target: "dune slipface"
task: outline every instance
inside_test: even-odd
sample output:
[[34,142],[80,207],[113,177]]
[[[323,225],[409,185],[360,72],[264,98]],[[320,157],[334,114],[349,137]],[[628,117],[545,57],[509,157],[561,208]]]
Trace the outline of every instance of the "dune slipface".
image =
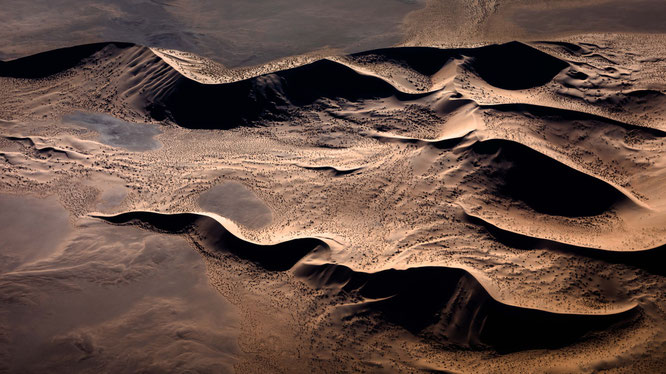
[[592,216],[601,214],[612,206],[628,200],[626,196],[611,186],[598,179],[576,171],[521,144],[503,140],[490,140],[474,144],[472,151],[480,155],[492,155],[491,178],[497,180],[498,188],[498,194],[506,194],[510,199],[523,202],[535,211],[551,215],[568,216]]
[[131,212],[107,217],[97,216],[112,223],[131,223],[146,224],[153,228],[171,233],[181,233],[190,232],[198,239],[208,244],[213,250],[228,251],[239,257],[256,263],[268,270],[288,270],[309,253],[319,249],[322,250],[328,247],[323,241],[313,238],[299,238],[268,245],[256,244],[236,236],[217,220],[209,216],[190,213],[168,215],[150,212]]
[[[322,59],[288,69],[223,84],[203,84],[182,75],[171,67],[144,67],[140,70],[134,69],[133,76],[145,74],[141,82],[152,82],[142,89],[147,111],[156,120],[170,119],[184,127],[202,129],[226,129],[244,125],[256,125],[263,120],[287,120],[294,112],[294,108],[309,107],[316,103],[326,106],[326,101],[332,99],[346,102],[375,100],[395,96],[402,100],[416,99],[424,96],[393,85],[383,77],[358,68],[357,62],[393,61],[401,64],[421,75],[428,77],[434,75],[453,59],[468,59],[467,66],[489,83],[498,87],[508,89],[521,89],[539,86],[547,82],[568,65],[563,61],[518,42],[475,49],[444,50],[432,48],[400,48],[389,50],[385,49],[350,55],[348,61]],[[149,59],[153,53],[143,51],[144,58]]]
[[345,292],[360,296],[364,301],[358,304],[357,308],[379,310],[388,320],[403,326],[414,333],[419,333],[441,342],[468,347],[490,346],[504,352],[524,349],[553,348],[567,344],[592,331],[603,329],[622,322],[627,323],[640,314],[637,307],[632,307],[613,313],[590,315],[564,314],[507,305],[493,299],[474,277],[462,269],[439,267],[414,268],[406,270],[389,270],[372,273],[355,272],[343,266],[333,265],[302,265],[295,273],[319,287],[336,287]]
[[[364,309],[377,310],[389,321],[396,323],[417,334],[423,334],[443,342],[470,347],[490,346],[501,351],[558,347],[572,342],[588,333],[635,320],[641,314],[637,305],[630,305],[618,311],[598,314],[575,314],[557,313],[508,305],[494,299],[472,275],[461,269],[441,267],[427,267],[398,270],[393,269],[372,273],[356,272],[345,266],[332,264],[312,265],[306,261],[295,267],[294,275],[304,278],[314,287],[321,289],[335,289],[345,294],[360,297],[363,301],[351,308],[355,314]],[[227,251],[244,260],[249,260],[267,270],[284,271],[291,269],[311,253],[328,249],[325,242],[312,238],[291,239],[270,245],[256,244],[234,235],[219,221],[209,216],[187,213],[167,215],[149,212],[130,212],[115,216],[97,217],[116,224],[132,223],[171,233],[190,233],[205,254],[213,256],[219,251]]]
[[47,77],[54,74],[59,73],[74,67],[80,64],[86,59],[110,45],[123,49],[131,47],[132,43],[109,43],[105,42],[92,44],[76,46],[49,51],[0,63],[0,76],[7,77],[35,79]]
[[[666,301],[663,265],[666,236],[666,126],[663,35],[560,34],[530,42],[499,39],[447,48],[425,37],[419,43],[344,54],[323,51],[235,69],[189,52],[116,42],[74,46],[0,63],[0,231],[0,371],[17,372],[471,372],[661,372],[666,355]],[[472,29],[490,28],[509,5],[460,7],[449,1],[451,8],[477,20]],[[416,35],[432,35],[421,27],[404,26]],[[532,12],[556,12],[534,5]],[[187,5],[175,1],[172,13]]]
[[494,45],[478,49],[473,55],[473,59],[470,66],[480,77],[490,84],[496,87],[512,90],[527,89],[543,85],[551,80],[561,71],[570,65],[566,62],[521,43],[517,42],[512,42],[502,45]]
[[161,119],[162,113],[169,114],[177,124],[190,128],[231,128],[241,125],[254,124],[263,119],[287,119],[290,106],[304,106],[326,98],[336,98],[352,100],[386,97],[393,95],[395,91],[392,86],[378,78],[362,75],[345,66],[331,60],[321,60],[303,66],[241,81],[218,85],[202,84],[186,78],[178,79],[167,87],[161,89],[165,91],[152,103],[151,114],[157,119]]

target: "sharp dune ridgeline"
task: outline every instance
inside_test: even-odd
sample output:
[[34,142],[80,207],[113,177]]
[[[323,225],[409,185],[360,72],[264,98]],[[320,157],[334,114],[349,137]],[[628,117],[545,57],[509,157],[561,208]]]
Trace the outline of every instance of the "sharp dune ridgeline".
[[[254,243],[239,237],[230,232],[223,224],[211,217],[194,213],[164,214],[149,212],[130,212],[112,216],[92,216],[117,224],[134,223],[148,225],[152,228],[170,233],[191,233],[199,240],[211,247],[213,251],[225,250],[239,257],[256,263],[268,270],[281,271],[288,270],[309,253],[318,250],[326,250],[329,246],[323,241],[316,238],[300,238],[282,241],[278,243],[269,245]],[[214,252],[205,252],[213,255]]]
[[403,270],[389,269],[370,273],[355,271],[343,265],[309,263],[305,257],[316,251],[325,251],[329,247],[324,241],[314,238],[298,238],[267,245],[252,242],[235,235],[226,228],[223,223],[210,216],[193,213],[163,214],[151,212],[128,212],[113,216],[93,216],[115,224],[133,224],[173,234],[188,233],[204,254],[215,257],[218,251],[224,251],[271,271],[286,271],[293,269],[295,275],[304,279],[315,288],[339,292],[351,298],[356,297],[362,299],[354,307],[344,306],[356,312],[366,309],[379,311],[388,321],[395,322],[411,331],[453,344],[468,347],[490,346],[503,351],[563,346],[592,331],[629,323],[641,315],[638,305],[629,305],[618,311],[587,314],[554,313],[547,310],[530,309],[503,303],[490,295],[473,275],[462,269],[443,267],[417,267]]
[[593,331],[630,324],[641,314],[636,306],[602,314],[577,314],[555,313],[544,310],[526,308],[505,304],[493,298],[473,276],[464,270],[455,268],[435,267],[410,268],[405,270],[391,269],[372,273],[356,272],[344,266],[331,264],[317,265],[303,264],[296,270],[296,274],[307,278],[309,282],[319,287],[336,288],[346,293],[360,297],[362,301],[350,308],[356,312],[366,309],[379,311],[387,320],[398,324],[413,332],[444,343],[467,348],[491,347],[501,352],[542,348],[557,348],[572,342]]
[[[137,82],[142,87],[126,87],[128,91],[142,91],[145,108],[154,119],[162,120],[168,117],[185,128],[229,128],[243,124],[252,124],[264,119],[280,119],[280,115],[288,116],[290,107],[303,107],[325,99],[341,99],[353,101],[385,98],[395,96],[404,101],[416,100],[424,95],[393,85],[379,74],[368,74],[352,65],[329,59],[321,59],[291,68],[223,84],[205,84],[185,76],[152,53],[148,48],[122,43],[99,43],[62,49],[5,62],[1,65],[0,76],[23,78],[41,78],[61,72],[85,62],[103,49],[108,50],[106,58],[127,58],[129,74],[136,76],[127,83]],[[434,75],[453,59],[467,59],[466,66],[494,86],[511,90],[535,87],[547,82],[569,64],[519,42],[472,49],[449,50],[432,48],[405,47],[372,51],[350,55],[351,61],[373,59],[395,62],[427,78]],[[140,84],[149,80],[150,84]]]

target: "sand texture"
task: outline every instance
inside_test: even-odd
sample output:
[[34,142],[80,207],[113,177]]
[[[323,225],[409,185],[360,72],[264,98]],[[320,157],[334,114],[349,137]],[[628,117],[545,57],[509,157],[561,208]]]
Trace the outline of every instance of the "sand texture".
[[[566,13],[564,9],[532,6],[516,1],[492,8],[458,8],[480,23],[466,23],[456,43],[434,43],[443,37],[422,31],[429,21],[423,10],[409,14],[402,45],[369,49],[363,40],[349,54],[309,47],[276,54],[272,42],[262,46],[246,66],[233,68],[218,56],[179,44],[93,41],[30,55],[21,34],[16,35],[16,58],[0,61],[0,372],[212,372],[264,373],[357,372],[661,372],[666,360],[666,40],[648,16],[644,24],[616,20],[634,33],[602,33],[618,13],[599,11],[603,21],[578,31],[552,21],[541,35],[532,29],[544,14]],[[383,10],[394,17],[421,5],[433,12],[443,5],[428,1],[427,5],[404,2]],[[499,15],[510,17],[520,32],[494,22]],[[221,46],[218,33],[197,45]],[[493,44],[487,34],[502,29],[502,38]],[[645,1],[645,8],[660,11],[660,2]],[[535,35],[530,41],[513,41],[512,36]],[[596,5],[581,4],[579,18]],[[486,35],[484,44],[464,37]],[[622,6],[610,0],[600,10]]]

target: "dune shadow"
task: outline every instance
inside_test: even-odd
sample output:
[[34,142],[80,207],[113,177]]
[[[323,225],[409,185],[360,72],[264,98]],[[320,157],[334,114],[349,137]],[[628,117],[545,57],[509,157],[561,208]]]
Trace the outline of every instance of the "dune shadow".
[[413,333],[445,343],[474,348],[490,347],[501,352],[507,352],[543,348],[557,348],[575,342],[596,331],[604,330],[635,320],[640,314],[639,308],[635,306],[614,312],[595,314],[577,314],[557,313],[505,304],[495,300],[475,278],[465,270],[445,267],[422,267],[399,270],[393,269],[370,273],[355,271],[345,266],[333,264],[314,265],[300,264],[294,272],[318,288],[330,288],[359,297],[364,301],[356,305],[356,313],[366,310],[376,311],[389,321],[402,326]]
[[298,238],[268,245],[260,244],[245,240],[235,235],[214,218],[202,214],[188,213],[166,214],[142,211],[134,211],[111,216],[93,216],[115,224],[134,224],[142,227],[167,233],[190,234],[195,240],[203,245],[201,249],[214,256],[216,251],[222,251],[230,253],[242,259],[250,261],[267,270],[274,271],[286,271],[311,252],[328,249],[328,245],[320,239],[314,238]]
[[131,43],[109,42],[102,42],[52,50],[29,56],[13,60],[0,62],[0,76],[6,77],[36,79],[46,77],[66,70],[76,66],[88,57],[110,45],[123,49],[135,46]]
[[628,197],[606,182],[561,163],[520,143],[501,139],[492,139],[473,144],[472,150],[479,155],[490,155],[492,167],[487,170],[487,175],[496,186],[499,194],[506,196],[511,199],[521,201],[539,213],[569,217],[592,216],[602,214],[617,203],[629,201]]
[[483,227],[497,241],[509,247],[527,250],[534,249],[545,249],[554,250],[595,259],[609,263],[622,264],[639,268],[654,274],[661,275],[666,275],[666,269],[663,265],[666,260],[666,244],[651,249],[632,251],[622,251],[608,250],[577,246],[547,239],[539,238],[503,229],[496,226],[480,217],[465,214],[467,220],[472,223]]

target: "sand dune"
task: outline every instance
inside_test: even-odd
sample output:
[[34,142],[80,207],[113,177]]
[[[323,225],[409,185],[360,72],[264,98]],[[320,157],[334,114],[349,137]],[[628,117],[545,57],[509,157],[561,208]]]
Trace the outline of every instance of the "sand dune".
[[329,172],[335,176],[339,176],[351,174],[363,169],[363,167],[349,168],[340,168],[333,166],[321,166],[303,165],[299,165],[300,167],[311,170],[317,170]]
[[[395,94],[394,88],[387,83],[379,79],[359,74],[344,66],[329,60],[323,60],[289,70],[247,80],[219,85],[205,85],[182,77],[167,88],[163,88],[163,94],[153,102],[153,109],[170,114],[177,124],[190,128],[228,128],[246,124],[253,124],[262,119],[284,119],[289,112],[289,106],[301,106],[311,104],[315,101],[327,98],[341,98],[349,100],[357,100],[363,98],[387,97]],[[220,123],[221,110],[224,114],[224,123]]]
[[110,45],[123,49],[131,47],[132,43],[111,43],[105,42],[92,44],[76,46],[49,51],[0,63],[0,76],[7,77],[36,79],[45,77],[62,72],[78,65],[85,59],[100,51]]
[[[551,41],[493,44],[471,48],[393,47],[342,55],[322,51],[243,68],[231,68],[191,53],[125,43],[103,43],[67,48],[0,63],[0,192],[49,198],[66,208],[56,221],[67,228],[60,239],[47,224],[41,229],[63,245],[2,253],[0,281],[7,303],[0,308],[0,353],[7,356],[36,340],[42,348],[10,362],[11,368],[95,371],[234,369],[240,372],[325,372],[449,370],[454,372],[593,371],[604,368],[649,372],[661,367],[666,345],[663,256],[666,239],[666,171],[663,63],[659,53],[625,36],[593,35]],[[66,304],[83,305],[93,299],[118,308],[76,322]],[[40,308],[57,308],[50,321],[61,327],[43,332],[14,327],[36,323]],[[26,247],[32,240],[25,232],[13,242]],[[4,212],[5,232],[12,234],[11,214]],[[131,337],[132,355],[122,348],[125,334]],[[234,313],[216,314],[226,303],[233,305]],[[30,364],[42,352],[44,363]]]
[[631,124],[605,117],[588,113],[552,107],[521,103],[513,103],[515,104],[483,105],[481,107],[487,109],[496,110],[502,112],[516,112],[544,119],[556,121],[566,121],[570,122],[581,121],[588,121],[601,122],[610,125],[620,127],[628,131],[635,131],[647,135],[655,137],[664,137],[666,134],[664,131],[650,127]]
[[346,307],[357,313],[365,309],[378,310],[390,321],[403,326],[413,332],[433,338],[440,342],[469,347],[490,346],[503,352],[517,350],[541,348],[553,348],[567,344],[594,330],[608,329],[611,325],[630,321],[640,315],[638,307],[630,305],[619,311],[588,315],[562,314],[508,305],[494,299],[473,276],[461,269],[441,267],[426,267],[403,270],[391,269],[373,273],[356,272],[344,266],[331,264],[317,265],[302,264],[296,269],[296,273],[318,287],[334,288],[360,297],[362,301],[352,307]]
[[482,225],[495,238],[499,241],[513,248],[530,249],[541,249],[545,248],[551,250],[560,251],[603,260],[604,262],[625,264],[644,269],[655,274],[664,275],[666,269],[661,265],[665,257],[664,249],[666,245],[661,245],[654,248],[639,250],[619,250],[599,248],[581,247],[548,239],[530,236],[500,228],[489,222],[483,220],[483,218],[467,215],[470,221],[476,224]]
[[363,52],[350,55],[351,59],[367,63],[373,63],[390,61],[409,68],[425,76],[435,76],[450,60],[466,58],[465,65],[489,83],[497,87],[508,89],[525,89],[545,84],[556,76],[560,71],[568,66],[566,62],[542,52],[523,43],[513,42],[476,48],[445,49],[422,47],[400,47]]
[[[73,67],[87,58],[100,59],[121,58],[128,67],[116,84],[131,98],[127,101],[138,110],[145,111],[156,120],[170,119],[182,126],[192,128],[230,128],[247,124],[256,124],[261,120],[279,120],[293,114],[293,108],[325,103],[327,99],[349,102],[395,97],[400,101],[410,103],[452,87],[438,85],[439,76],[454,60],[462,68],[497,88],[511,90],[527,89],[541,86],[549,82],[571,64],[519,42],[513,42],[474,49],[444,49],[417,47],[404,47],[363,52],[339,58],[322,59],[311,62],[306,58],[301,61],[303,65],[276,71],[256,70],[257,76],[220,84],[200,83],[195,80],[197,75],[182,75],[184,71],[163,54],[157,55],[147,48],[120,43],[103,43],[68,48],[32,56],[5,62],[0,76],[14,76],[13,70],[37,77],[45,77]],[[658,108],[663,92],[652,90],[638,90],[620,94],[614,104]],[[526,111],[541,115],[550,110],[555,115],[572,116],[562,110],[526,106],[519,108],[508,106],[495,106],[499,110]],[[406,81],[396,80],[395,72],[402,74],[416,74]],[[210,73],[234,76],[235,72],[229,69]],[[56,62],[47,64],[40,63],[45,58]],[[580,112],[580,118],[594,119],[592,115],[586,117]],[[40,71],[45,64],[52,70]],[[456,76],[454,71],[445,74]]]
[[[176,123],[189,128],[227,128],[242,124],[255,123],[261,119],[277,119],[288,114],[290,106],[303,106],[327,99],[354,101],[384,98],[394,96],[403,101],[411,101],[421,97],[417,94],[406,92],[382,77],[380,72],[369,75],[364,71],[330,60],[324,59],[298,67],[236,82],[218,85],[202,84],[183,77],[170,83],[169,88],[161,87],[152,104],[157,112],[157,120],[164,113],[170,113]],[[360,60],[367,63],[367,59],[389,61],[402,65],[423,75],[431,77],[444,67],[451,58],[462,59],[466,56],[472,58],[466,65],[491,84],[501,88],[518,89],[539,86],[549,81],[561,70],[568,65],[564,62],[521,43],[515,42],[506,44],[476,49],[442,50],[427,48],[401,48],[374,51],[348,56],[354,61]],[[220,103],[225,105],[224,118],[232,124],[213,125],[218,120]],[[539,69],[527,69],[537,65]]]
[[332,289],[360,297],[362,301],[351,307],[347,303],[344,308],[358,314],[367,309],[380,311],[387,320],[400,325],[415,333],[429,336],[442,342],[472,347],[489,346],[502,351],[542,348],[553,348],[573,342],[591,331],[606,329],[615,324],[631,321],[641,315],[637,305],[624,306],[620,310],[589,314],[565,314],[510,305],[494,299],[470,273],[461,269],[442,267],[417,267],[404,270],[390,269],[372,273],[354,271],[346,266],[334,264],[310,264],[305,258],[308,254],[328,249],[327,243],[318,239],[308,238],[293,239],[270,245],[257,244],[235,235],[226,228],[223,223],[213,217],[194,213],[164,214],[148,212],[130,212],[114,216],[93,216],[117,224],[133,224],[171,233],[190,233],[205,254],[215,257],[217,251],[225,251],[257,264],[266,270],[281,271],[291,270],[317,288]]
[[[615,204],[630,202],[629,198],[610,185],[598,179],[570,168],[519,143],[498,139],[478,142],[471,148],[475,153],[485,155],[492,155],[492,162],[490,180],[497,180],[498,186],[497,190],[499,194],[506,194],[511,199],[523,202],[535,211],[552,215],[575,217],[576,216],[592,216],[601,214]],[[501,165],[510,165],[506,169]]]
[[306,255],[318,250],[325,250],[329,247],[324,241],[314,238],[301,238],[284,241],[275,244],[267,245],[260,244],[245,240],[231,233],[221,222],[210,216],[191,213],[169,214],[163,214],[151,212],[129,212],[113,216],[93,216],[116,224],[133,222],[148,225],[153,228],[171,233],[193,233],[197,238],[211,247],[213,251],[220,250],[228,251],[244,259],[255,262],[268,270],[283,271],[291,268]]
[[[422,96],[401,88],[399,84],[393,85],[379,72],[357,68],[361,62],[366,68],[370,59],[373,65],[380,61],[401,65],[431,79],[453,59],[468,59],[465,66],[493,85],[501,88],[514,89],[534,87],[546,83],[568,64],[522,43],[513,42],[476,49],[443,50],[434,48],[407,47],[372,51],[348,56],[352,64],[344,64],[345,60],[323,59],[292,68],[234,82],[219,84],[200,83],[184,76],[175,68],[146,48],[120,43],[103,43],[67,48],[3,63],[0,76],[21,77],[15,73],[19,71],[26,77],[37,78],[55,74],[73,67],[96,53],[114,48],[113,54],[127,55],[133,78],[125,83],[125,90],[141,92],[142,105],[156,120],[163,120],[167,116],[182,126],[192,128],[229,128],[245,124],[256,124],[260,119],[274,120],[288,115],[290,106],[302,107],[326,99],[353,101],[384,98],[394,96],[403,101],[413,101]],[[134,82],[141,87],[132,88],[126,84]],[[539,69],[527,69],[531,66],[539,66]],[[220,109],[225,113],[221,119]],[[45,64],[49,70],[42,70]],[[56,62],[46,64],[46,60]]]

